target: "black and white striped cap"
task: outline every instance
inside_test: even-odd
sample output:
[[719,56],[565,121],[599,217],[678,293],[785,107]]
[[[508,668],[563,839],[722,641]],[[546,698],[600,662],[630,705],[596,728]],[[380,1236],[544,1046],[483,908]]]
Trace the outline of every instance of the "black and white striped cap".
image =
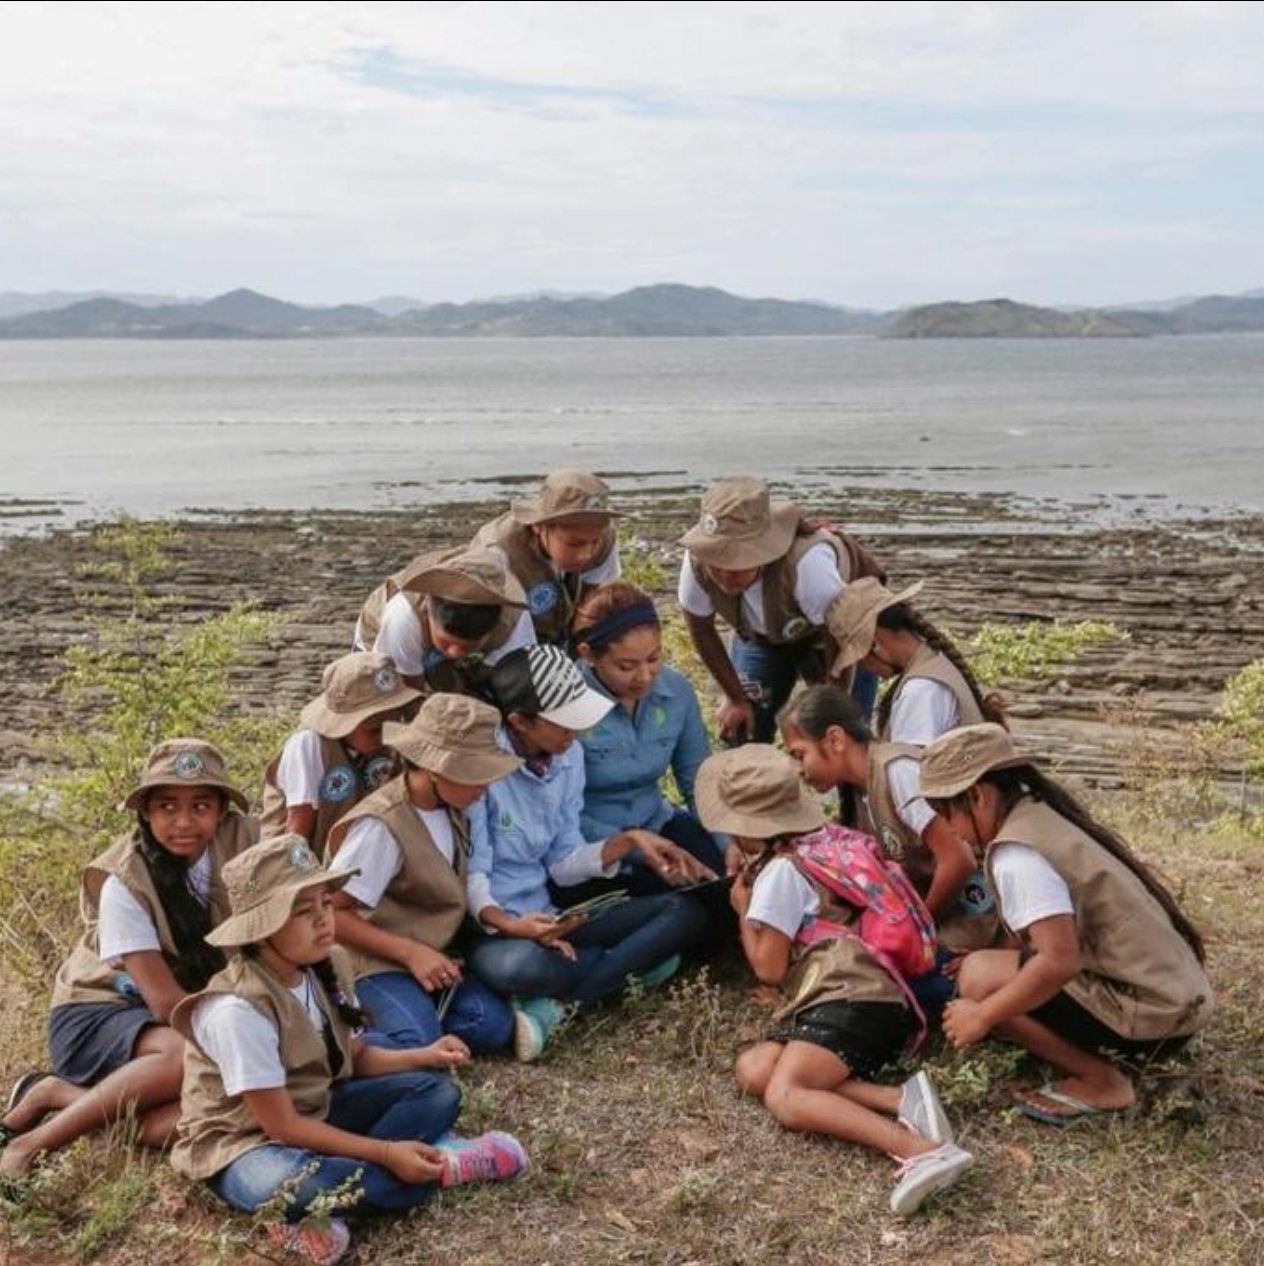
[[597,724],[613,706],[613,701],[589,687],[576,666],[563,651],[553,645],[533,645],[514,650],[497,663],[492,674],[492,688],[503,710],[542,718],[569,730],[584,731]]

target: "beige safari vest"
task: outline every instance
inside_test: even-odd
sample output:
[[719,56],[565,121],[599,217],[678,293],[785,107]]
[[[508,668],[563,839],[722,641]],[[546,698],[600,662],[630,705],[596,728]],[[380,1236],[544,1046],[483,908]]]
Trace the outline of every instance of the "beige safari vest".
[[[454,833],[455,865],[448,863],[438,849],[408,796],[405,776],[400,776],[360,803],[337,823],[329,835],[327,861],[331,863],[354,821],[364,817],[376,817],[387,827],[401,850],[404,862],[374,909],[360,915],[381,928],[441,950],[450,944],[462,924],[466,908],[466,877],[468,869],[468,835],[465,815],[448,810]],[[399,963],[354,950],[351,955],[357,978],[383,972],[404,970]]]
[[[522,585],[538,639],[543,642],[558,642],[567,638],[581,588],[579,575],[573,573],[559,574],[553,564],[541,554],[528,525],[518,522],[509,512],[480,528],[472,544],[500,550],[506,558],[508,569]],[[596,568],[608,560],[617,543],[617,528],[612,521],[606,527],[601,548],[585,570]]]
[[[124,1003],[128,1000],[114,988],[119,969],[98,958],[98,922],[101,890],[109,876],[117,877],[148,913],[157,931],[163,957],[169,964],[179,955],[163,904],[142,854],[140,832],[137,828],[86,865],[80,888],[80,913],[86,929],[56,975],[51,1005],[55,1007],[69,1003]],[[230,914],[228,897],[220,876],[225,863],[258,841],[259,822],[229,805],[208,848],[211,856],[211,879],[208,897],[208,910],[212,928]]]
[[[333,1084],[352,1076],[352,1033],[314,975],[311,979],[342,1061],[336,1073],[331,1067],[325,1035],[316,1031],[307,1012],[288,989],[253,958],[239,951],[201,993],[184,998],[173,1011],[171,1023],[186,1039],[180,1117],[171,1159],[176,1169],[192,1179],[209,1179],[243,1153],[271,1142],[240,1095],[227,1096],[217,1064],[198,1047],[192,1028],[193,1010],[203,998],[229,994],[245,999],[276,1027],[280,1042],[279,1057],[286,1074],[286,1088],[299,1114],[323,1120],[327,1116]],[[344,951],[335,946],[330,955],[339,985],[348,998],[354,996],[349,964]]]
[[1082,957],[1081,971],[1063,987],[1069,996],[1120,1036],[1141,1041],[1189,1035],[1205,1025],[1213,1010],[1213,989],[1196,955],[1134,872],[1088,835],[1045,804],[1026,797],[1010,812],[986,853],[985,864],[993,890],[992,857],[1001,843],[1021,843],[1035,849],[1054,867],[1070,889]]
[[[329,831],[338,820],[380,786],[399,773],[399,760],[386,749],[370,758],[352,757],[340,740],[319,735],[324,772],[319,789],[313,838],[309,842],[317,856],[323,856]],[[277,787],[275,779],[281,756],[279,751],[267,765],[261,823],[262,838],[270,838],[287,832],[287,809],[284,793]]]
[[980,724],[986,720],[964,676],[947,656],[922,643],[911,661],[892,686],[892,704],[887,713],[887,719],[878,737],[884,741],[890,738],[890,719],[901,692],[909,681],[916,678],[924,678],[939,682],[951,691],[957,703],[959,713],[958,726]]
[[[900,819],[891,795],[888,768],[892,762],[905,756],[920,760],[923,749],[918,745],[875,742],[870,744],[865,806],[868,822],[861,827],[879,841],[886,856],[899,863],[920,895],[925,897],[930,888],[936,863],[933,851]],[[986,947],[995,943],[1000,927],[994,904],[984,887],[983,877],[980,873],[974,881],[969,881],[957,907],[942,913],[936,920],[939,939],[944,948],[958,952]]]

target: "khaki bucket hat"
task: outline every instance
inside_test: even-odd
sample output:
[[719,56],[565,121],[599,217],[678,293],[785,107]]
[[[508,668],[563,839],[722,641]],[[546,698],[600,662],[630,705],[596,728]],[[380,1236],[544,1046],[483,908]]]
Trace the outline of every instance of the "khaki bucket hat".
[[158,744],[148,754],[137,786],[128,794],[119,807],[121,811],[137,811],[149,790],[161,786],[205,786],[219,788],[243,813],[249,809],[247,798],[228,780],[223,754],[213,745],[197,738],[173,738]]
[[610,487],[602,480],[589,472],[575,469],[562,469],[550,473],[545,479],[536,497],[530,501],[512,502],[511,513],[516,522],[532,525],[579,517],[594,517],[608,520],[623,515],[609,506]]
[[825,824],[825,816],[803,784],[795,760],[769,744],[748,744],[710,756],[699,769],[695,786],[695,801],[700,819],[708,830],[764,840],[775,835],[815,831]]
[[801,517],[801,509],[791,501],[772,501],[765,481],[750,476],[737,476],[720,481],[703,495],[699,522],[682,537],[679,543],[701,562],[730,570],[741,570],[764,565],[786,554],[793,543]]
[[230,903],[231,915],[203,938],[210,944],[222,947],[233,947],[254,944],[276,933],[290,917],[294,904],[302,892],[322,883],[338,889],[359,872],[358,868],[325,870],[303,836],[291,833],[271,838],[253,846],[239,854],[224,865],[222,875]]
[[415,593],[431,595],[462,604],[526,607],[526,597],[521,585],[508,569],[501,553],[481,547],[472,547],[459,553],[436,555],[432,561],[420,560],[399,586]]
[[348,653],[326,666],[322,679],[323,693],[300,712],[300,725],[321,735],[335,739],[347,736],[363,722],[380,713],[398,710],[420,697],[421,692],[407,685],[398,672],[391,658],[381,653],[368,651]]
[[925,798],[944,800],[959,795],[977,782],[988,771],[1032,764],[1031,758],[1018,752],[1008,731],[994,723],[981,723],[951,730],[933,741],[923,751],[920,768],[920,794]]
[[383,730],[384,741],[414,765],[467,785],[488,784],[511,773],[524,763],[520,758],[503,750],[496,741],[501,716],[495,708],[480,700],[461,695],[436,693],[427,698],[415,718],[407,724],[388,723]]
[[864,577],[848,584],[844,591],[832,602],[826,612],[827,631],[840,648],[832,670],[835,675],[857,663],[868,654],[873,645],[879,615],[888,608],[910,600],[921,592],[924,583],[920,581],[897,593],[890,591],[876,577]]

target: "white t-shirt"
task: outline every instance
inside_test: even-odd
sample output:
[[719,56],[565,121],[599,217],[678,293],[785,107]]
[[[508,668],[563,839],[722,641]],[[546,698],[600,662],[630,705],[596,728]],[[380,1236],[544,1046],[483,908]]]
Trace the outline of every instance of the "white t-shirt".
[[915,677],[908,680],[901,689],[892,708],[890,719],[890,742],[926,746],[960,724],[960,710],[956,697],[950,688],[941,682],[930,678]]
[[1034,848],[1020,843],[1002,843],[993,850],[990,860],[999,911],[1006,926],[1017,932],[1044,918],[1075,913],[1068,886],[1056,869]]
[[[808,550],[797,565],[794,592],[795,601],[811,624],[817,626],[824,625],[826,609],[847,587],[839,572],[837,558],[831,546],[823,542]],[[713,602],[697,578],[687,552],[682,561],[677,600],[683,609],[698,618],[708,618],[716,613]],[[741,604],[747,623],[754,632],[765,635],[762,575],[741,594]]]
[[936,813],[920,794],[920,761],[910,755],[894,758],[887,766],[887,779],[892,802],[901,821],[920,837]]
[[[360,874],[351,878],[345,886],[345,892],[367,909],[375,909],[390,883],[403,867],[403,855],[397,841],[385,824],[377,817],[367,816],[358,819],[353,823],[336,855],[336,867],[341,868],[359,867]],[[428,830],[436,848],[451,865],[455,856],[455,841],[449,816],[445,809],[425,810],[413,805],[414,810]]]
[[[422,629],[418,614],[406,595],[400,593],[391,598],[384,607],[380,629],[372,649],[390,656],[399,672],[406,676],[418,676],[423,673],[425,649],[422,642]],[[500,646],[484,654],[486,664],[493,665],[514,649],[535,644],[537,640],[530,612],[523,610],[506,641]]]
[[319,789],[325,773],[321,736],[311,729],[299,729],[288,738],[282,750],[275,774],[276,787],[283,793],[286,807],[303,806],[317,807],[320,799]]
[[[202,1000],[194,1010],[191,1020],[192,1031],[198,1045],[218,1067],[226,1095],[235,1096],[245,1091],[280,1088],[286,1086],[286,1073],[280,1058],[280,1037],[275,1025],[251,1003],[235,995],[221,994]],[[327,1027],[327,1017],[319,1002],[319,986],[313,973],[306,971],[290,992],[303,1007],[314,1028],[320,1031]]]
[[[99,958],[106,963],[115,962],[127,954],[148,951],[161,951],[161,943],[157,929],[147,910],[116,876],[110,875],[102,886],[99,902],[97,935]],[[188,870],[186,882],[191,892],[204,907],[207,903],[211,877],[211,853],[209,847]]]
[[780,857],[767,864],[755,880],[746,916],[747,920],[774,928],[793,940],[805,919],[818,914],[821,900],[815,890],[788,858]]

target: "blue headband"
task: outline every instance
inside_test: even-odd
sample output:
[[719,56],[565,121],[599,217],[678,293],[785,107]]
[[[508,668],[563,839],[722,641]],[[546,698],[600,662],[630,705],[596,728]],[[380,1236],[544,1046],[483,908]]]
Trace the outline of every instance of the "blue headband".
[[595,648],[607,645],[621,634],[632,628],[650,625],[659,626],[659,619],[654,604],[649,600],[635,602],[628,606],[617,609],[590,626],[576,631],[572,636],[575,643],[585,643]]

